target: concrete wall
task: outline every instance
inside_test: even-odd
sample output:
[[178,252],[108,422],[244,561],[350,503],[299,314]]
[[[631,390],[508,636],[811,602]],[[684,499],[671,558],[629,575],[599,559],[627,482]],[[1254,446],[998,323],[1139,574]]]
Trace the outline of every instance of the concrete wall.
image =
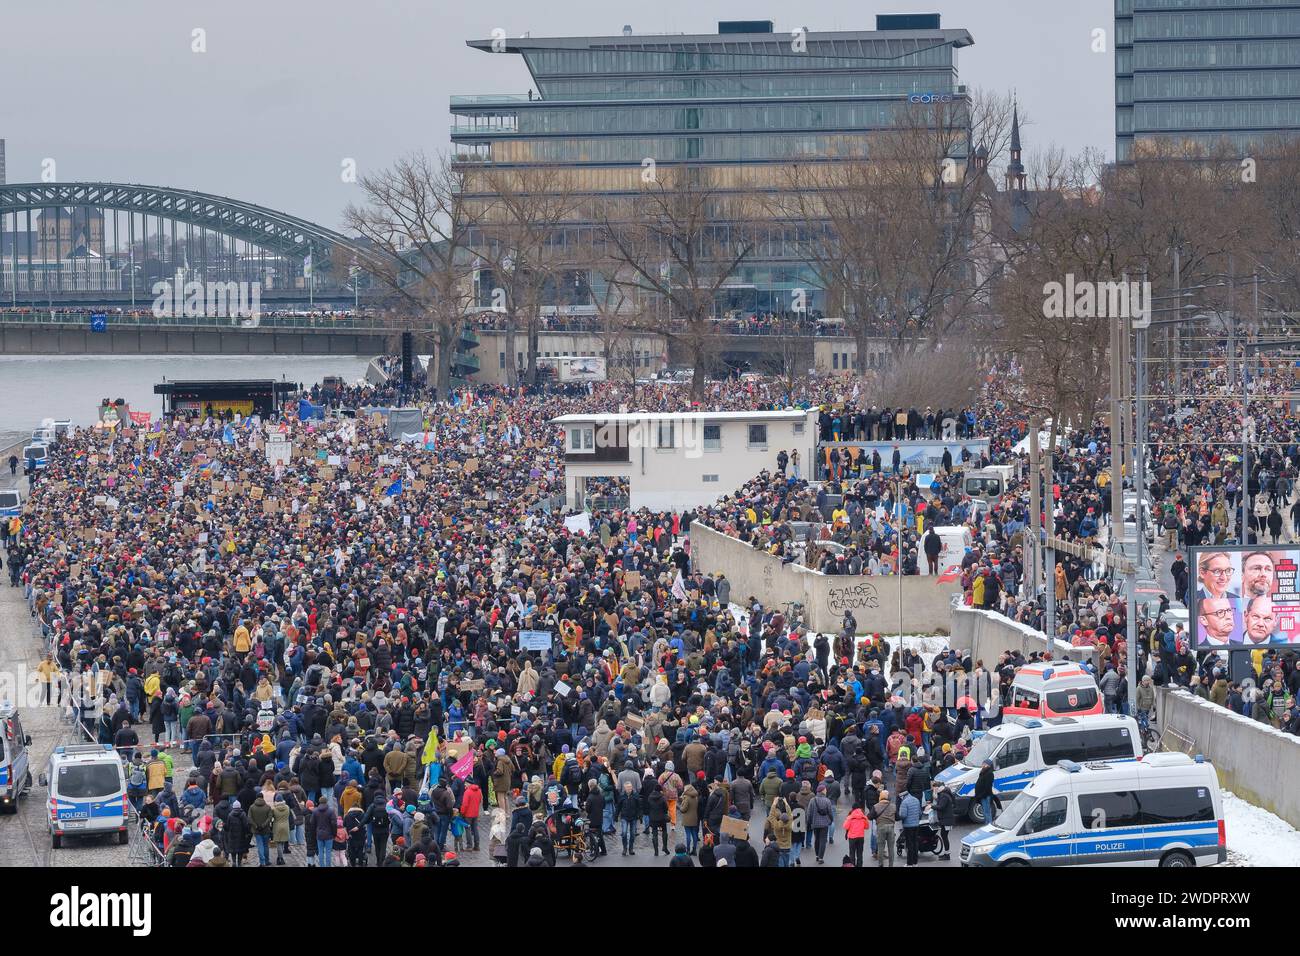
[[386,334],[372,332],[279,330],[271,328],[249,328],[210,329],[114,327],[110,319],[107,332],[93,334],[85,324],[38,326],[0,323],[0,355],[154,355],[169,354],[250,355],[291,354],[316,355],[370,355],[389,352]]
[[[1046,635],[1028,626],[1009,619],[995,612],[956,606],[951,609],[951,633],[948,645],[959,650],[968,652],[973,661],[983,660],[987,667],[992,667],[1004,650],[1014,649],[1028,657],[1031,653],[1044,651],[1047,645]],[[1053,643],[1053,658],[1082,661],[1091,657],[1092,649],[1075,647],[1066,642],[1058,640]]]
[[933,634],[949,630],[952,585],[940,584],[933,577],[909,576],[899,577],[824,575],[794,564],[782,564],[782,560],[709,528],[693,524],[690,533],[693,567],[708,573],[723,572],[732,583],[732,600],[742,604],[751,596],[771,607],[797,601],[803,605],[809,626],[819,632],[838,632],[845,609],[851,610],[858,623],[858,633],[898,634],[901,601],[903,633]]
[[[1191,754],[1201,753],[1214,764],[1221,785],[1243,799],[1275,814],[1296,827],[1300,827],[1300,739],[1206,701],[1180,688],[1175,690],[1158,690],[1157,708],[1158,722],[1165,748]],[[1230,824],[1227,835],[1228,843],[1232,847],[1233,835]]]

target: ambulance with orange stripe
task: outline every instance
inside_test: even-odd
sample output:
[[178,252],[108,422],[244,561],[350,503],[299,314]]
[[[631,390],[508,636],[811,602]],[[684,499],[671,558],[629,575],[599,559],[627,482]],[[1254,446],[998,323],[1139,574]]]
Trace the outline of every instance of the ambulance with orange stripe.
[[1080,716],[1104,713],[1102,697],[1094,677],[1074,661],[1063,660],[1026,664],[1016,674],[1010,688],[1009,699],[1003,702],[1002,709],[1003,714],[1042,718],[1051,717]]

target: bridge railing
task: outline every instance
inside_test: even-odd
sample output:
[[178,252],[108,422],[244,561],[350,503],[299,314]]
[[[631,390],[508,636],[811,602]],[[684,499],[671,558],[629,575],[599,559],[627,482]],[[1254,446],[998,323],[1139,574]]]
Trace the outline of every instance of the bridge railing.
[[82,309],[0,309],[0,324],[43,326],[92,326],[92,314],[104,314],[106,330],[113,327],[208,329],[247,329],[324,330],[386,332],[394,330],[374,316],[358,315],[262,315],[256,319],[230,316],[158,316],[150,312],[117,312]]

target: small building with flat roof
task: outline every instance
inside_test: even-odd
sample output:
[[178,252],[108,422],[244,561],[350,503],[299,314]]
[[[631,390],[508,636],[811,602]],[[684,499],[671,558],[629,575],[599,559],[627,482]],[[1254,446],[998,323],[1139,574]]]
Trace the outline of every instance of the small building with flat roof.
[[792,459],[796,451],[802,474],[806,476],[813,460],[817,431],[817,410],[790,410],[671,413],[644,412],[569,414],[551,420],[564,429],[564,451],[566,502],[571,510],[583,510],[601,479],[621,479],[627,486],[627,506],[633,509],[676,510],[705,506],[733,492],[762,471],[775,472],[778,454],[784,450]]

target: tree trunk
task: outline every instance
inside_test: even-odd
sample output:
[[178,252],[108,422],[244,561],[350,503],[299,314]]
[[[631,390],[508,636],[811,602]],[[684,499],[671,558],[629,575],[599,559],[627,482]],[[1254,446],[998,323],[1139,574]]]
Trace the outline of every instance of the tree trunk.
[[510,315],[506,324],[505,346],[506,356],[506,371],[507,383],[512,389],[518,385],[518,376],[517,369],[515,315]]
[[691,349],[693,364],[693,370],[691,388],[691,395],[692,401],[702,403],[704,398],[705,384],[705,362],[707,350],[704,341],[698,338],[692,338]]
[[451,390],[451,360],[457,337],[457,328],[440,323],[437,328],[438,343],[436,368],[434,378],[434,383],[439,400],[447,400]]

